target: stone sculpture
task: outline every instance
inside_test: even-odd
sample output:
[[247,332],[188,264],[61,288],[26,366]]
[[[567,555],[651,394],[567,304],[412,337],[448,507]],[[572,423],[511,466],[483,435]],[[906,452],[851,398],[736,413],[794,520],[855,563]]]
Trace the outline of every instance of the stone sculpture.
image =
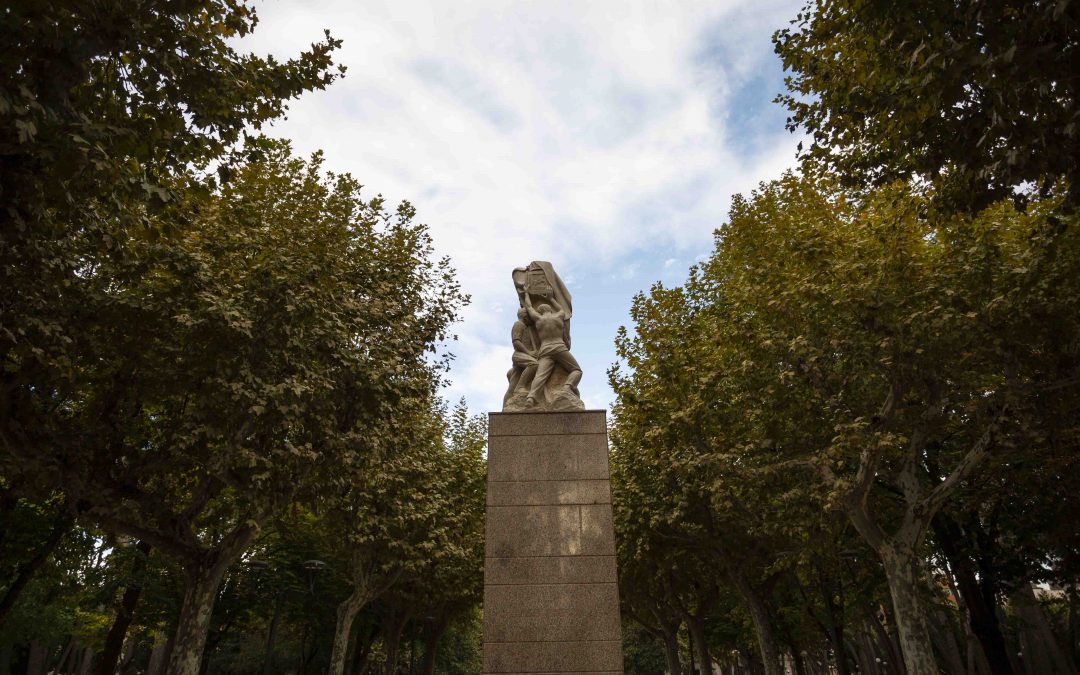
[[581,368],[570,352],[570,321],[572,314],[572,297],[549,262],[533,261],[526,267],[517,268],[511,273],[519,301],[518,317],[510,332],[514,351],[511,370],[507,374],[509,385],[504,400],[503,412],[585,410],[577,387],[582,375]]

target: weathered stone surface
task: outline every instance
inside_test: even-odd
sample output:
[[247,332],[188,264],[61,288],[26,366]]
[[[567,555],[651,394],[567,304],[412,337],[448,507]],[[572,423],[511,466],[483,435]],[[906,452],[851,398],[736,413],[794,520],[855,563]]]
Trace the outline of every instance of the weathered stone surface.
[[614,555],[614,543],[611,505],[602,504],[589,506],[570,505],[506,506],[488,506],[486,522],[486,554],[490,557],[589,555]]
[[614,582],[587,584],[560,584],[487,586],[485,590],[484,639],[493,642],[618,640],[620,636],[617,589]]
[[552,437],[538,436],[503,436],[490,438],[488,452],[488,480],[494,482],[552,480],[608,480],[607,437],[597,434]]
[[604,411],[575,413],[492,414],[489,437],[484,616],[484,673],[528,673],[532,675],[567,673],[622,674],[620,625],[605,417]]
[[582,556],[501,557],[490,557],[485,560],[484,586],[562,583],[566,584],[607,583],[616,578],[616,564],[614,556]]
[[582,480],[574,481],[552,480],[524,481],[489,482],[487,493],[487,505],[492,506],[541,505],[549,504],[572,505],[611,504],[610,484],[608,480]]
[[517,435],[586,434],[606,434],[605,410],[569,412],[532,412],[510,413],[489,413],[489,436]]
[[580,398],[576,388],[569,387],[564,385],[564,386],[557,388],[550,394],[548,405],[550,410],[557,411],[580,410],[585,410],[585,406]]
[[611,672],[622,673],[621,639],[612,641],[530,642],[485,643],[484,666],[485,673],[526,673],[549,672],[553,673],[582,672]]
[[595,550],[597,554],[615,554],[614,532],[612,506],[608,503],[598,505],[584,505],[580,507],[581,519],[581,534],[583,547],[589,547],[587,551],[582,551],[581,555],[590,555]]

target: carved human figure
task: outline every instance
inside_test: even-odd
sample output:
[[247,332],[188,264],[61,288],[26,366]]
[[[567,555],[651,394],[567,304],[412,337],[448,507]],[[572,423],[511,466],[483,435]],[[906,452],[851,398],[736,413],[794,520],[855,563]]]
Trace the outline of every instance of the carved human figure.
[[515,268],[511,275],[520,305],[511,335],[514,350],[511,369],[507,372],[508,386],[503,403],[504,412],[532,412],[584,410],[577,387],[583,371],[570,352],[571,345],[570,326],[573,310],[571,293],[548,261],[532,261],[527,266]]
[[565,340],[566,330],[566,321],[570,318],[553,298],[534,309],[530,294],[527,288],[524,297],[525,308],[535,327],[541,344],[537,352],[538,361],[526,401],[527,405],[531,407],[536,405],[544,387],[556,364],[562,365],[568,373],[564,386],[575,392],[582,375],[581,367],[570,352]]
[[533,334],[533,328],[528,324],[529,318],[527,310],[523,307],[518,310],[517,319],[511,330],[511,336],[514,352],[512,359],[512,368],[507,374],[509,385],[504,400],[504,406],[515,393],[522,390],[527,391],[538,366],[538,349]]

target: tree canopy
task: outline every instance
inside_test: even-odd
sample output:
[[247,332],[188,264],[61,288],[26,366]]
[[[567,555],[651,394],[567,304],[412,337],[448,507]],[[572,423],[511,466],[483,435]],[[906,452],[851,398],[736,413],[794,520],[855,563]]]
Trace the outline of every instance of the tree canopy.
[[775,48],[791,75],[787,80],[789,91],[778,98],[790,111],[789,128],[805,130],[813,140],[805,158],[842,177],[848,187],[860,189],[915,177],[936,181],[942,189],[939,198],[956,207],[977,210],[1000,198],[1034,187],[1046,195],[1060,178],[1068,183],[1067,207],[1076,207],[1080,182],[1075,158],[1080,154],[1080,107],[1076,106],[1080,81],[1075,64],[1080,56],[1080,6],[1059,0],[1013,0],[942,2],[896,2],[888,0],[816,0],[807,3],[790,27],[776,31]]
[[[830,645],[837,665],[848,657],[841,634],[844,609],[830,592],[811,604],[808,592],[855,581],[836,550],[822,549],[820,540],[841,542],[860,559],[875,555],[884,581],[907,672],[932,673],[951,650],[934,642],[939,613],[951,611],[945,597],[927,591],[937,555],[962,564],[967,556],[995,556],[1003,567],[986,560],[980,573],[985,584],[998,585],[990,600],[1035,582],[1072,583],[1075,539],[1055,537],[1052,517],[1037,523],[1029,517],[1072,500],[1075,486],[1075,421],[1080,410],[1078,245],[1074,215],[1061,220],[1058,196],[1030,203],[1025,213],[1002,201],[974,217],[937,211],[933,195],[894,183],[855,200],[831,183],[789,175],[733,202],[728,223],[717,230],[715,250],[680,289],[657,286],[634,302],[634,334],[624,333],[618,345],[622,362],[611,374],[617,398],[613,439],[620,552],[628,610],[653,628],[675,632],[684,620],[696,644],[700,639],[673,575],[688,574],[694,602],[715,617],[715,574],[693,571],[700,558],[708,570],[724,570],[724,583],[742,602],[767,672],[779,672],[779,651],[800,651],[799,632]],[[977,551],[946,539],[952,518],[995,535]],[[1048,547],[1003,562],[1013,543],[1032,536]],[[793,604],[807,611],[797,622],[832,613],[832,628],[791,625]],[[1009,515],[986,507],[1019,491],[1028,501]],[[1006,639],[999,628],[984,649],[990,653]]]
[[[152,644],[143,666],[154,672],[199,673],[238,625],[258,625],[266,586],[238,569],[254,549],[274,553],[278,579],[303,580],[295,551],[308,549],[311,575],[338,549],[296,534],[295,522],[317,523],[343,514],[326,506],[338,495],[386,491],[375,478],[394,474],[397,498],[417,511],[408,551],[394,543],[413,584],[434,585],[433,574],[450,575],[433,648],[452,621],[474,622],[477,519],[475,477],[482,467],[473,421],[460,421],[436,402],[450,356],[438,352],[465,298],[448,260],[435,257],[429,236],[408,202],[392,208],[349,176],[328,174],[320,156],[295,158],[288,144],[257,135],[299,94],[328,85],[344,72],[330,61],[340,43],[327,33],[308,50],[284,62],[239,51],[258,19],[249,2],[208,0],[157,5],[120,0],[105,3],[19,2],[5,8],[0,34],[9,47],[0,58],[0,169],[2,173],[0,332],[0,491],[4,529],[0,656],[33,671],[92,663],[104,673],[137,657],[128,646]],[[95,591],[60,600],[55,583],[65,569],[86,578]],[[10,622],[44,614],[55,608],[55,633],[8,631]],[[331,607],[348,588],[344,569],[326,579]],[[446,450],[443,437],[469,435],[468,449]],[[271,596],[268,603],[284,611],[294,596]],[[367,616],[376,625],[383,621],[384,605]],[[141,630],[141,642],[124,641],[126,633]],[[355,641],[369,649],[378,633]],[[424,508],[406,497],[425,494]],[[326,527],[348,529],[343,517]],[[94,612],[95,602],[117,612]],[[299,622],[314,632],[319,622]]]

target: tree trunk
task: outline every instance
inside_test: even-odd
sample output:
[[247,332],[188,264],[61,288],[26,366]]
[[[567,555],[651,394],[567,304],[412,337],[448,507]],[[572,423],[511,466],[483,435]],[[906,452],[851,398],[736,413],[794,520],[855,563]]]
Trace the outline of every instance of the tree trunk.
[[376,622],[367,633],[365,637],[357,636],[356,645],[353,651],[353,658],[350,670],[350,675],[363,675],[367,670],[372,649],[375,640],[378,635],[379,626]]
[[668,675],[681,675],[683,671],[678,639],[678,635],[683,621],[676,615],[665,612],[665,606],[670,607],[670,605],[650,598],[648,609],[655,620],[655,625],[650,625],[631,613],[631,617],[663,643],[666,664]]
[[311,647],[310,652],[306,647],[309,635],[309,631],[306,626],[304,636],[301,642],[301,656],[302,660],[300,670],[301,675],[308,672],[313,661],[318,652],[319,642],[318,630],[310,631],[311,643]]
[[283,589],[279,589],[275,595],[274,606],[268,630],[266,646],[264,651],[263,670],[263,675],[273,675],[274,669],[274,658],[280,615],[283,607],[285,596]]
[[396,675],[399,656],[400,642],[403,630],[409,618],[409,612],[404,609],[390,614],[385,623],[383,634],[386,653],[386,675]]
[[991,669],[986,657],[983,649],[977,638],[968,624],[966,628],[967,662],[967,672],[971,675],[992,675]]
[[336,622],[330,662],[328,671],[329,675],[343,675],[352,627],[355,617],[367,603],[368,594],[361,590],[354,590],[346,599],[339,604],[336,610]]
[[81,657],[76,675],[90,675],[92,665],[94,652],[91,647],[85,647],[82,651]]
[[1068,615],[1066,633],[1069,653],[1072,658],[1074,663],[1080,662],[1080,652],[1077,648],[1077,584],[1074,582],[1067,585],[1068,611]]
[[990,675],[990,671],[982,648],[972,629],[970,611],[966,603],[964,603],[956,581],[956,574],[947,568],[947,577],[950,589],[953,595],[957,600],[961,626],[964,638],[965,648],[966,668],[964,672],[968,675]]
[[677,632],[671,633],[665,629],[664,634],[664,642],[665,658],[669,675],[680,675],[682,672],[682,666],[677,636]]
[[879,550],[889,588],[893,606],[893,613],[906,673],[910,675],[938,675],[939,671],[933,655],[926,614],[919,597],[919,586],[915,555],[906,551],[897,551],[895,547],[885,545]]
[[43,675],[45,668],[45,660],[47,655],[46,648],[36,639],[30,641],[28,656],[26,675]]
[[129,672],[131,663],[139,644],[138,640],[126,640],[119,662],[117,672],[121,675],[125,675]]
[[695,664],[696,658],[694,652],[694,644],[693,633],[688,630],[688,675],[694,675],[697,671]]
[[699,669],[702,674],[711,674],[711,668],[712,660],[705,633],[704,617],[700,616],[687,618],[687,627],[692,637],[696,657],[699,664]]
[[805,662],[796,645],[791,645],[791,657],[796,675],[808,675]]
[[2,626],[6,617],[13,608],[17,600],[35,574],[46,561],[66,534],[71,530],[72,518],[66,513],[62,513],[54,522],[53,527],[48,536],[41,544],[35,552],[32,558],[19,566],[16,576],[0,600],[0,626]]
[[940,608],[935,607],[928,618],[933,625],[931,636],[932,641],[943,661],[947,664],[946,671],[951,675],[964,675],[966,670],[962,656],[955,635],[951,621]]
[[[815,564],[819,589],[824,605],[824,615],[826,632],[835,657],[837,675],[849,675],[850,671],[844,641],[843,609],[835,600],[836,594],[830,579],[826,575],[820,564]],[[844,601],[841,593],[841,603]],[[840,583],[842,591],[842,579]]]
[[879,675],[880,671],[873,646],[873,641],[868,626],[863,622],[863,629],[858,632],[856,653],[859,666],[858,671],[864,675]]
[[108,633],[96,670],[97,675],[114,675],[123,648],[123,644],[142,590],[144,572],[151,546],[147,543],[141,541],[136,545],[137,553],[132,565],[129,583],[124,593],[114,621]]
[[780,665],[780,656],[767,607],[759,595],[752,587],[744,576],[737,571],[729,571],[729,576],[740,595],[746,604],[753,623],[760,653],[766,675],[783,675]]
[[748,649],[743,651],[743,656],[746,663],[746,670],[753,675],[759,675],[765,672],[764,668],[760,660],[760,649],[756,652]]
[[146,671],[146,675],[160,675],[167,658],[168,646],[170,639],[164,631],[158,630],[154,632],[153,640],[153,644]]
[[874,658],[879,658],[882,665],[879,669],[882,673],[889,673],[895,675],[900,675],[904,669],[903,659],[900,652],[900,648],[898,643],[879,619],[870,605],[864,603],[863,608],[865,622],[868,629],[868,635],[872,637],[871,648]]
[[217,594],[228,562],[219,558],[217,561],[203,563],[189,571],[184,599],[182,604],[173,644],[166,669],[166,675],[199,675],[203,653],[206,643],[210,621]]
[[937,543],[948,563],[956,584],[960,601],[964,604],[970,628],[981,648],[991,675],[1015,675],[1008,657],[1006,642],[997,619],[995,594],[992,581],[984,573],[982,583],[977,579],[970,559],[961,553],[957,543],[963,536],[962,530],[948,514],[939,513],[932,521]]
[[1013,608],[1019,624],[1019,632],[1023,646],[1023,660],[1033,672],[1050,675],[1076,675],[1076,669],[1067,653],[1060,648],[1030,582],[1024,582],[1018,586],[1011,596]]
[[425,647],[420,670],[423,675],[434,675],[437,654],[439,644],[450,622],[448,617],[440,614],[436,620],[425,642]]
[[73,657],[75,654],[75,637],[71,635],[66,646],[58,659],[54,668],[50,669],[50,673],[68,673],[73,670],[74,662],[69,667],[69,661],[73,661]]

